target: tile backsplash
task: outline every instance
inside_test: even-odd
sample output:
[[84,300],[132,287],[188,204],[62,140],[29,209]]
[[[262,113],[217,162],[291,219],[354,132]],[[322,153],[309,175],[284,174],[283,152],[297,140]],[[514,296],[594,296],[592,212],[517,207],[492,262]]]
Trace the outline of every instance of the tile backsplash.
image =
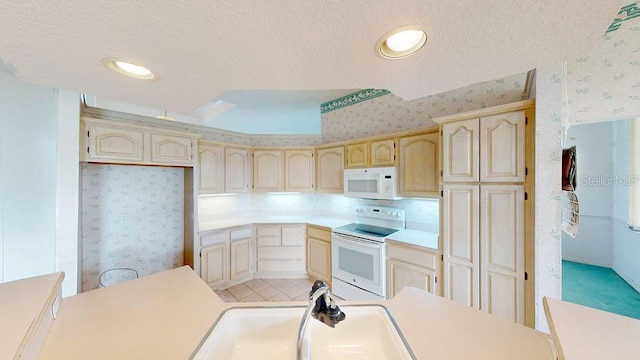
[[[184,169],[177,168],[119,165],[104,165],[83,163],[82,168],[82,292],[99,288],[99,276],[107,270],[117,268],[133,268],[142,276],[174,268],[183,265],[184,235],[183,213],[184,209]],[[114,270],[104,274],[103,284],[107,285],[127,279],[136,278],[134,272],[126,270]]]

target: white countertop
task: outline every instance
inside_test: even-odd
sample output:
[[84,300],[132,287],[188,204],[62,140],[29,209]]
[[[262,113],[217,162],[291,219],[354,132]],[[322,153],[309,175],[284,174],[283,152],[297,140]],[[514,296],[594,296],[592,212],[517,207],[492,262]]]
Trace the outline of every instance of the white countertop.
[[388,236],[386,239],[409,244],[433,249],[438,251],[438,234],[429,232],[415,230],[409,229],[405,229]]
[[[232,306],[281,306],[289,304],[300,306],[304,302],[280,303],[225,303],[187,266],[63,299],[58,317],[55,321],[39,360],[58,359],[187,359],[221,312]],[[405,288],[391,300],[375,302],[387,306],[418,359],[481,360],[552,360],[548,335],[504,320],[413,288]],[[345,305],[359,302],[341,301]]]
[[560,360],[599,360],[604,359],[628,360],[640,358],[640,320],[635,319],[555,299],[545,297],[543,300],[547,319],[557,348]]

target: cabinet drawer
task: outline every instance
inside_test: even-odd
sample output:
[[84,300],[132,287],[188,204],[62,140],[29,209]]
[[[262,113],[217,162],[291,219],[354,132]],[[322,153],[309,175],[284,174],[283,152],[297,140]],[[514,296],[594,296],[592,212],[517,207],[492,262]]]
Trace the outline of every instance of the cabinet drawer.
[[409,263],[429,268],[435,270],[437,269],[437,259],[439,254],[414,248],[387,244],[387,258],[400,260]]
[[224,231],[219,233],[209,234],[201,236],[201,247],[204,247],[209,245],[227,242],[229,239],[229,231]]
[[231,230],[230,235],[231,242],[232,241],[238,240],[242,239],[251,238],[252,234],[252,230],[251,227],[246,228]]
[[300,246],[304,244],[306,237],[306,226],[297,226],[293,227],[282,227],[281,233],[282,235],[282,246]]
[[308,237],[312,237],[320,240],[329,241],[331,240],[331,231],[318,228],[309,226],[307,228],[307,235]]
[[305,272],[305,265],[303,260],[257,260],[257,272]]
[[276,237],[258,237],[256,241],[257,242],[257,246],[278,247],[282,244],[281,243],[280,238]]
[[261,226],[256,228],[256,232],[258,237],[267,236],[279,237],[279,227],[267,227]]
[[302,247],[257,247],[257,259],[285,259],[298,260],[304,258],[304,251]]

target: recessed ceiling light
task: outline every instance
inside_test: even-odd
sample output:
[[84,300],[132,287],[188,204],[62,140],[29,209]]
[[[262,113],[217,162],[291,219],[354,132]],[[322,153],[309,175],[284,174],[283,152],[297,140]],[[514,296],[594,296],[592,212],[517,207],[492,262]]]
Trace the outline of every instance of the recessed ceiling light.
[[380,39],[376,45],[376,51],[383,57],[389,59],[401,59],[412,55],[421,49],[426,43],[427,39],[426,30],[423,26],[417,25],[405,25],[385,33]]
[[154,80],[158,77],[150,70],[143,66],[124,61],[109,57],[110,58],[103,58],[102,61],[108,68],[121,74],[129,76],[134,78],[146,80]]

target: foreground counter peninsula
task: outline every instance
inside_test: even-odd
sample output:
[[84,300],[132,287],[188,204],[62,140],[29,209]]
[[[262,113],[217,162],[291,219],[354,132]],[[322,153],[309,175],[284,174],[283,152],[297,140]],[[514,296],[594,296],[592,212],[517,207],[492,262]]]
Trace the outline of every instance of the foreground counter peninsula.
[[[63,359],[188,359],[221,313],[230,307],[264,305],[264,303],[225,303],[187,266],[63,299],[58,315],[52,326],[39,358],[43,360]],[[494,316],[471,309],[413,288],[405,288],[394,299],[378,302],[389,309],[414,353],[418,359],[537,359],[552,360],[553,353],[549,335],[499,319]],[[305,305],[298,301],[289,305]],[[343,301],[345,305],[357,302]]]

